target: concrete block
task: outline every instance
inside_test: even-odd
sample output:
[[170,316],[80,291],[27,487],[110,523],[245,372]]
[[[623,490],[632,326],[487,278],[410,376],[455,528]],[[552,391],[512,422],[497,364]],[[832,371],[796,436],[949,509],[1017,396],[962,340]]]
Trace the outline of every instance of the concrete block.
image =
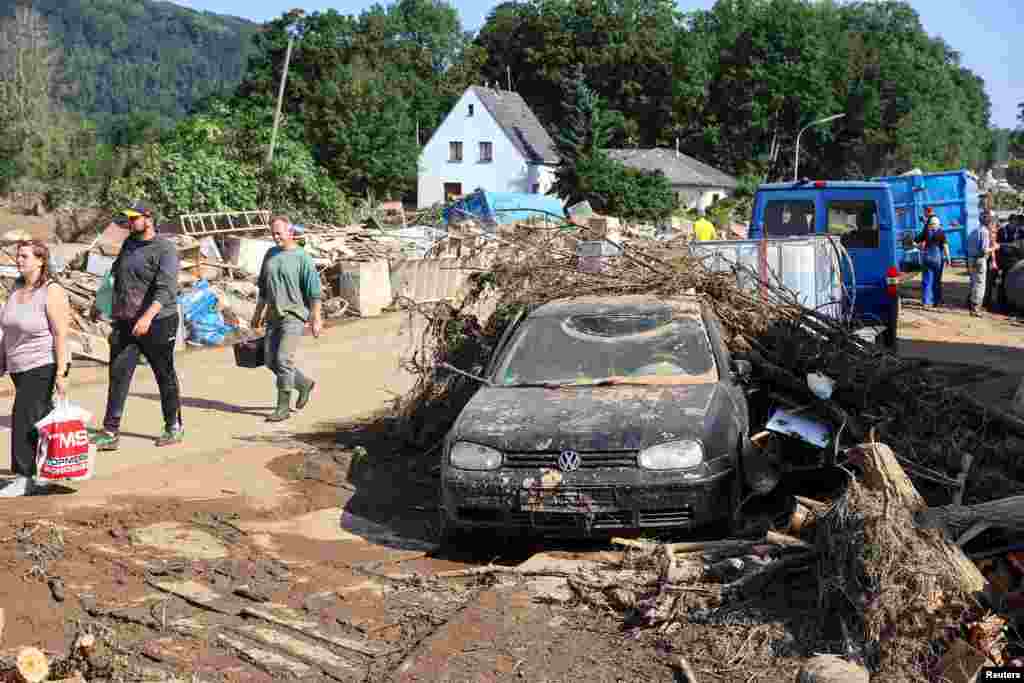
[[383,260],[365,262],[347,261],[340,262],[339,293],[361,317],[379,316],[386,307],[391,305],[393,299],[388,261]]

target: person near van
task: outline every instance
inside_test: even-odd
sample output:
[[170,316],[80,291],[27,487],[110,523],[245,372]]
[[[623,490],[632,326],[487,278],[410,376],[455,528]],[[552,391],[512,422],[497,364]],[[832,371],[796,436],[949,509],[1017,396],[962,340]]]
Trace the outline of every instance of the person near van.
[[699,218],[694,224],[694,233],[696,241],[710,241],[718,239],[716,228],[706,217],[702,210]]
[[180,384],[174,363],[174,350],[179,324],[177,304],[179,259],[176,247],[170,240],[157,236],[152,207],[142,202],[137,202],[121,212],[127,218],[130,232],[111,268],[113,277],[112,330],[110,341],[109,387],[103,429],[93,437],[98,451],[118,450],[121,423],[132,380],[141,354],[152,369],[158,385],[165,428],[154,444],[161,447],[181,443],[184,438],[181,409]]
[[301,248],[296,241],[297,231],[286,216],[276,216],[271,223],[272,235],[276,245],[267,252],[262,263],[258,284],[259,296],[251,325],[253,329],[260,329],[266,321],[265,350],[265,365],[276,375],[277,397],[276,410],[265,419],[269,422],[279,422],[290,418],[292,393],[297,390],[296,409],[300,410],[306,406],[316,383],[295,366],[295,358],[306,324],[310,323],[314,337],[319,337],[323,328],[320,277],[310,255]]
[[989,237],[989,243],[990,255],[986,277],[985,293],[983,299],[983,308],[990,312],[994,312],[996,306],[997,296],[1001,272],[998,255],[999,247],[998,235],[1000,227],[999,219],[993,217],[989,222],[987,229]]
[[3,308],[0,319],[2,354],[0,358],[15,387],[15,396],[11,421],[11,457],[14,480],[0,491],[0,497],[24,496],[42,490],[33,483],[37,473],[36,456],[39,436],[35,425],[53,410],[53,394],[66,395],[70,358],[67,339],[70,321],[70,307],[66,290],[51,279],[48,247],[40,241],[32,240],[17,244],[16,263],[19,274],[15,287]]
[[922,303],[927,308],[943,304],[942,279],[944,266],[950,262],[949,246],[938,216],[932,215],[923,231],[915,238],[923,255],[922,261],[924,270],[922,280],[923,296]]
[[971,315],[975,317],[981,316],[980,309],[984,302],[987,280],[988,263],[994,249],[991,245],[989,228],[989,224],[992,219],[987,215],[982,217],[980,226],[970,234],[967,244],[967,260],[970,282],[970,290],[968,300],[968,307]]

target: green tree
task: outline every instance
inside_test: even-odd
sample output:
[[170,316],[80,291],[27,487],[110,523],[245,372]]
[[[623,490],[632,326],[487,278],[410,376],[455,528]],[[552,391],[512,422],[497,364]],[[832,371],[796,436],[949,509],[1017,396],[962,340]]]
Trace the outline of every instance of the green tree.
[[[477,82],[482,55],[462,29],[455,8],[440,0],[401,0],[390,6],[375,5],[359,16],[345,16],[333,10],[312,14],[302,20],[302,36],[293,53],[283,108],[302,129],[319,162],[352,194],[399,195],[415,188],[419,142],[425,142],[468,85]],[[270,23],[257,40],[258,51],[238,92],[240,97],[272,107],[287,42],[286,29],[291,19],[283,17]]]
[[555,138],[560,160],[551,192],[571,203],[587,200],[596,210],[627,219],[640,220],[655,220],[668,216],[676,207],[676,198],[669,182],[663,174],[646,172],[630,168],[612,159],[603,151],[608,141],[623,124],[622,115],[606,109],[598,95],[587,84],[581,67],[577,67],[574,77],[566,82],[564,106],[568,113],[566,122]]
[[0,0],[0,17],[18,15],[18,5],[29,3],[34,11],[47,22],[53,48],[60,51],[67,87],[60,88],[59,101],[66,109],[96,121],[100,138],[105,139],[121,117],[144,111],[155,112],[167,122],[182,118],[203,97],[232,91],[240,81],[259,26],[251,21],[192,10],[172,3],[145,0]]
[[111,185],[108,201],[113,206],[143,195],[153,202],[167,218],[190,212],[242,210],[268,206],[277,211],[287,211],[300,218],[336,222],[344,221],[348,206],[343,195],[323,168],[316,163],[302,139],[302,130],[286,119],[280,131],[273,164],[269,169],[264,166],[264,150],[269,142],[272,113],[263,108],[211,100],[205,112],[188,117],[156,142],[145,145],[131,168]]

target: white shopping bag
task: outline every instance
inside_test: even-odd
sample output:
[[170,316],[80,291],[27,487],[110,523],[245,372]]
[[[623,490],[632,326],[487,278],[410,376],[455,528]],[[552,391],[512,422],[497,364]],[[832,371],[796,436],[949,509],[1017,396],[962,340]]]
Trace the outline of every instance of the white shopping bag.
[[39,433],[37,452],[37,479],[50,482],[80,481],[90,479],[94,474],[96,455],[96,446],[89,441],[87,425],[92,419],[91,413],[74,404],[67,397],[57,398],[54,409],[35,425]]

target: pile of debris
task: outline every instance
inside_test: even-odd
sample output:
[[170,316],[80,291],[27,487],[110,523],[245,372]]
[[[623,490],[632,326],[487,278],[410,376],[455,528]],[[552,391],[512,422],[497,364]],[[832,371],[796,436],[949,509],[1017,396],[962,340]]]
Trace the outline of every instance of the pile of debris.
[[[405,364],[418,378],[411,392],[399,402],[409,439],[431,453],[479,384],[476,379],[508,324],[534,307],[558,299],[642,294],[668,297],[691,293],[702,296],[720,318],[731,353],[752,363],[752,381],[771,415],[788,412],[822,429],[826,446],[813,449],[823,470],[846,473],[849,481],[828,500],[811,500],[797,506],[806,520],[798,543],[741,540],[702,555],[698,566],[674,565],[669,551],[661,580],[631,591],[619,584],[586,587],[586,594],[630,612],[629,623],[665,624],[682,610],[689,619],[764,588],[766,582],[795,571],[817,568],[821,607],[839,614],[847,656],[872,668],[911,681],[944,667],[945,648],[957,648],[961,627],[972,653],[982,652],[981,662],[1004,660],[993,637],[981,637],[1000,622],[986,611],[1000,600],[979,598],[989,582],[959,547],[982,532],[977,523],[1020,531],[1024,517],[1013,508],[1012,523],[997,524],[997,511],[958,507],[964,501],[983,503],[1001,494],[987,483],[997,476],[1019,491],[1014,445],[1024,434],[1024,423],[1009,412],[981,404],[957,389],[925,363],[905,360],[857,335],[849,323],[801,306],[794,294],[749,272],[713,272],[692,252],[647,239],[616,244],[611,256],[601,256],[600,268],[583,267],[577,243],[597,236],[585,230],[525,230],[507,237],[491,256],[490,267],[469,276],[473,287],[461,304],[406,305],[428,321],[420,343]],[[772,462],[772,451],[799,450],[801,440],[770,426],[752,438]],[[972,534],[942,534],[923,523],[930,515],[968,525]],[[674,590],[670,587],[718,574],[731,577],[718,588]],[[948,656],[961,666],[964,654]]]

